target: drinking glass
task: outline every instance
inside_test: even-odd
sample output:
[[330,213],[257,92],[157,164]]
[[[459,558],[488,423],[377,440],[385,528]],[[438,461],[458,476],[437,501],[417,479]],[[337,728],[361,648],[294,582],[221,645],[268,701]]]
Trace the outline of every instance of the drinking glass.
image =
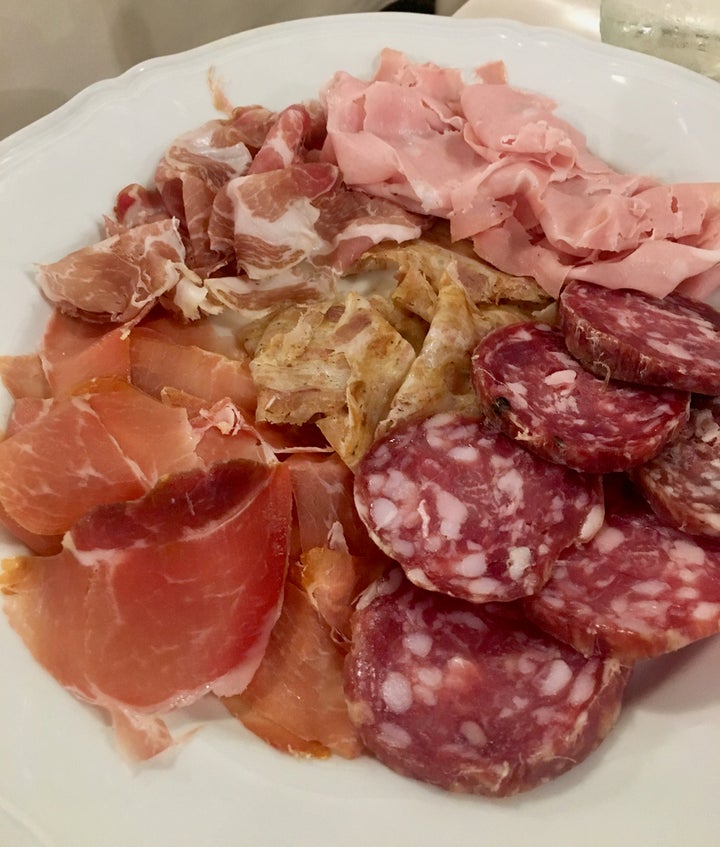
[[687,67],[720,81],[720,0],[601,0],[600,17],[600,33],[604,42],[651,54]]

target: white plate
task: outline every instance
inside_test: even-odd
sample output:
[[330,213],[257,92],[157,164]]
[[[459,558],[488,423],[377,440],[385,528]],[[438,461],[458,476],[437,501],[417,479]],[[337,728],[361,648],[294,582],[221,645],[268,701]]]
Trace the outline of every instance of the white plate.
[[[5,847],[208,847],[227,844],[243,847],[429,847],[458,844],[606,847],[716,844],[720,830],[720,639],[710,640],[639,668],[617,730],[591,759],[543,789],[503,802],[452,796],[400,778],[370,760],[297,761],[268,749],[231,720],[201,705],[216,717],[174,756],[132,770],[118,757],[108,728],[96,712],[76,702],[35,665],[2,618],[0,625],[0,843]],[[591,147],[617,165],[674,179],[720,181],[720,91],[716,84],[674,66],[557,32],[504,22],[373,14],[300,21],[248,32],[178,56],[148,62],[117,79],[95,85],[55,113],[0,143],[0,260],[3,306],[0,318],[0,352],[28,352],[37,342],[45,309],[31,282],[31,263],[53,259],[95,237],[101,214],[111,208],[114,192],[128,182],[147,180],[168,140],[214,115],[206,83],[207,67],[215,65],[233,102],[280,106],[311,96],[337,68],[368,76],[380,49],[389,44],[418,59],[469,67],[493,58],[506,60],[512,83],[554,95],[563,113],[588,134]]]

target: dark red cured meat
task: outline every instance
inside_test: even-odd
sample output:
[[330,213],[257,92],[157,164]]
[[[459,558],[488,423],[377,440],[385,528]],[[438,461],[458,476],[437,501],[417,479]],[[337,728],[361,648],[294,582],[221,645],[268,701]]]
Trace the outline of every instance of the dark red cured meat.
[[561,332],[543,324],[519,323],[495,330],[480,342],[472,357],[473,381],[481,405],[491,424],[545,459],[585,472],[602,473],[623,471],[652,459],[674,437],[687,420],[690,398],[686,392],[646,388],[600,379],[589,372],[568,353]]
[[514,604],[474,605],[412,587],[396,571],[371,594],[364,595],[354,618],[352,647],[345,664],[345,691],[351,719],[357,724],[363,744],[382,762],[399,773],[454,791],[502,797],[530,790],[564,773],[587,757],[615,725],[630,670],[615,659],[587,658],[545,634],[524,619]]
[[689,533],[720,538],[720,399],[698,398],[691,411],[688,423],[676,440],[668,446],[653,460],[635,469],[633,476],[650,506],[662,521]]
[[424,421],[403,424],[375,443],[356,469],[355,498],[358,512],[373,538],[385,553],[400,563],[410,580],[419,586],[476,602],[515,599],[535,592],[548,580],[555,559],[567,546],[590,538],[602,523],[603,511],[601,481],[538,458],[502,435],[488,430],[481,421],[453,414],[439,414]]
[[147,495],[135,501],[99,507],[80,520],[64,538],[62,552],[52,557],[32,558],[4,602],[8,618],[38,662],[60,682],[78,696],[108,710],[134,755],[151,755],[158,751],[151,738],[140,739],[131,729],[140,715],[152,716],[192,702],[211,691],[223,696],[242,692],[259,665],[272,628],[279,614],[287,564],[292,495],[287,469],[243,461],[234,461],[216,465],[208,472],[192,471],[167,477]]
[[619,504],[617,513],[607,513],[603,528],[587,545],[569,551],[556,562],[552,578],[538,594],[523,601],[526,614],[542,628],[586,655],[611,655],[625,662],[662,655],[720,631],[720,548],[716,542],[689,535],[660,523],[656,516],[640,504],[630,507]]
[[559,318],[569,351],[588,369],[600,376],[647,385],[664,386],[712,396],[720,395],[720,313],[709,305],[676,293],[660,298],[636,291],[622,289],[616,290],[584,282],[571,282],[559,297]]

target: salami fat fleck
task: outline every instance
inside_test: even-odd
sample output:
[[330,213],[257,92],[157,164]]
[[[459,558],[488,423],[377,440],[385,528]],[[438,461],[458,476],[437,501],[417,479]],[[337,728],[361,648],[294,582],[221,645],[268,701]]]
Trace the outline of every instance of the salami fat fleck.
[[588,283],[574,281],[565,288],[559,299],[559,317],[568,348],[587,368],[600,376],[646,385],[663,386],[714,396],[720,395],[720,313],[708,304],[673,293],[662,299],[636,291],[610,289]]
[[648,388],[600,379],[584,368],[568,351],[559,331],[543,324],[520,323],[497,329],[480,342],[472,357],[473,381],[482,408],[491,424],[542,457],[581,471],[599,473],[624,471],[653,458],[672,439],[687,420],[690,396],[685,392]]
[[720,547],[716,542],[691,536],[662,524],[654,514],[644,507],[627,507],[621,511],[607,514],[603,528],[587,545],[572,550],[558,559],[551,579],[537,595],[522,602],[528,617],[546,631],[586,655],[610,655],[624,662],[658,656],[720,631]]
[[556,556],[572,543],[587,540],[601,527],[604,507],[600,480],[541,460],[501,434],[490,431],[478,420],[445,412],[422,421],[403,424],[375,443],[355,471],[355,497],[358,513],[378,546],[402,566],[410,580],[419,586],[477,602],[515,599],[535,592],[548,580]]
[[345,693],[351,718],[369,752],[396,772],[453,791],[501,797],[529,790],[564,773],[591,753],[615,725],[630,670],[615,659],[585,656],[541,632],[522,617],[515,604],[474,605],[410,586],[398,569],[382,582],[371,597],[363,597],[354,618],[352,646],[345,663]]
[[693,534],[720,538],[720,399],[698,398],[690,413],[690,420],[677,439],[653,460],[635,470],[633,476],[648,502],[661,521]]

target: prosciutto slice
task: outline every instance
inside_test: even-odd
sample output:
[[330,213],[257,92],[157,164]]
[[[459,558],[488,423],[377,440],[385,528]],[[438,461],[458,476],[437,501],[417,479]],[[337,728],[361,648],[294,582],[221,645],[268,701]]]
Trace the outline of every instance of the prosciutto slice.
[[240,460],[217,465],[207,472],[194,471],[166,478],[148,495],[136,501],[99,507],[77,523],[64,539],[62,552],[53,557],[27,559],[4,603],[10,621],[36,659],[64,686],[81,699],[105,708],[113,718],[124,750],[141,759],[158,752],[172,741],[158,716],[176,707],[193,702],[210,691],[229,696],[243,690],[258,667],[280,608],[286,569],[291,508],[290,478],[285,469]]
[[124,323],[138,318],[147,312],[162,294],[174,288],[187,271],[184,264],[185,249],[179,233],[177,221],[169,218],[138,226],[94,244],[75,251],[54,263],[40,266],[37,276],[38,283],[47,299],[65,313],[91,321]]
[[120,385],[115,390],[75,396],[53,402],[51,406],[0,443],[0,508],[27,531],[40,535],[62,534],[89,510],[101,504],[139,497],[151,488],[164,474],[194,468],[200,463],[195,448],[200,437],[190,424],[185,410],[167,406],[126,385]]

